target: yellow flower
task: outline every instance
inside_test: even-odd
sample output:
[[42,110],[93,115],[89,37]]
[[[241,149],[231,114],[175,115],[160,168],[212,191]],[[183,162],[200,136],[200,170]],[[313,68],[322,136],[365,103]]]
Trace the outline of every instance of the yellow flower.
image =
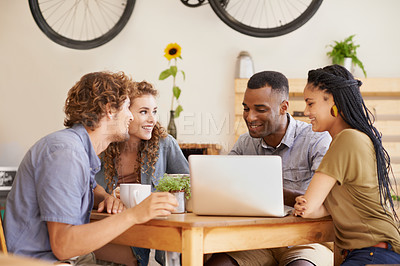
[[[176,43],[171,43],[167,45],[164,51],[165,52],[164,57],[169,61],[168,63],[169,67],[160,73],[159,80],[164,80],[171,76],[172,78],[172,94],[171,107],[171,111],[175,111],[175,118],[179,117],[180,114],[183,110],[183,108],[179,101],[180,95],[181,95],[181,91],[180,87],[176,85],[176,78],[178,73],[181,73],[183,77],[183,80],[185,80],[185,72],[182,70],[178,70],[178,65],[177,67],[178,62],[177,58],[182,59],[181,54],[181,47]],[[178,105],[175,109],[175,101]],[[171,59],[176,59],[172,62],[171,64]]]
[[176,43],[171,43],[164,49],[165,54],[164,56],[169,60],[180,57],[181,55],[181,47]]

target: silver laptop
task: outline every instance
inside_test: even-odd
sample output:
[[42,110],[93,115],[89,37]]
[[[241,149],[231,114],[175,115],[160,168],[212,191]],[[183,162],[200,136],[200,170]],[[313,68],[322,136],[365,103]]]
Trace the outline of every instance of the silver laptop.
[[202,215],[254,216],[284,217],[291,211],[284,207],[283,196],[282,164],[280,156],[270,156],[204,155],[189,155],[189,161],[193,209],[194,214]]

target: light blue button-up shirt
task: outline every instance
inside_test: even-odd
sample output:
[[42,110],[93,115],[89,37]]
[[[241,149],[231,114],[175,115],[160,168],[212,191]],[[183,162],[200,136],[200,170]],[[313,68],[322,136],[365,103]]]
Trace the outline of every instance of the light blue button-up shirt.
[[86,129],[81,125],[74,125],[72,128],[61,130],[51,134],[41,139],[27,152],[20,165],[10,193],[7,199],[5,215],[5,231],[7,247],[10,252],[19,255],[39,258],[53,261],[57,260],[51,249],[47,227],[47,221],[78,225],[89,223],[90,213],[93,207],[94,197],[93,190],[96,186],[95,175],[100,169],[100,160],[94,150]]
[[281,142],[276,148],[267,145],[262,138],[252,138],[248,132],[240,136],[229,154],[234,155],[278,155],[282,158],[283,176],[283,185],[285,188],[299,190],[306,190],[316,169],[317,169],[331,142],[331,138],[328,132],[313,132],[310,124],[296,120],[288,114],[289,123],[286,132]]

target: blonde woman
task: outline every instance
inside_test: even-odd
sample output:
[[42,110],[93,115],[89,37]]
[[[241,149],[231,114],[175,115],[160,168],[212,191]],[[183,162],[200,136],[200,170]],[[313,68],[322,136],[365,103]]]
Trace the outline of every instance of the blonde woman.
[[[150,83],[143,81],[141,82],[135,82],[129,96],[131,102],[130,109],[134,118],[129,127],[129,140],[121,143],[112,143],[101,156],[103,163],[103,170],[95,176],[97,183],[105,187],[108,192],[117,191],[120,183],[132,183],[151,184],[153,192],[159,180],[165,173],[172,174],[189,174],[189,170],[188,163],[181,150],[176,140],[171,136],[167,134],[165,129],[159,123],[157,117],[158,107],[156,97],[158,93]],[[149,258],[149,250],[140,248],[132,247],[133,250],[138,260],[141,265],[147,265]],[[163,264],[163,252],[156,251],[156,259],[159,263]]]

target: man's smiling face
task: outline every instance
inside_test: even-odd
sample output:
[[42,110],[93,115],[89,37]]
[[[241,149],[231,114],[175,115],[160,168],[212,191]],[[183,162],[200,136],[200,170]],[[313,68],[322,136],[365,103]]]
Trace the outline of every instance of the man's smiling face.
[[270,86],[267,84],[265,87],[257,89],[251,89],[247,88],[244,95],[243,106],[243,117],[245,121],[249,131],[250,136],[254,138],[263,138],[275,133],[279,130],[281,126],[281,122],[279,118],[280,112],[280,105],[282,101],[282,96],[278,93],[273,92]]

